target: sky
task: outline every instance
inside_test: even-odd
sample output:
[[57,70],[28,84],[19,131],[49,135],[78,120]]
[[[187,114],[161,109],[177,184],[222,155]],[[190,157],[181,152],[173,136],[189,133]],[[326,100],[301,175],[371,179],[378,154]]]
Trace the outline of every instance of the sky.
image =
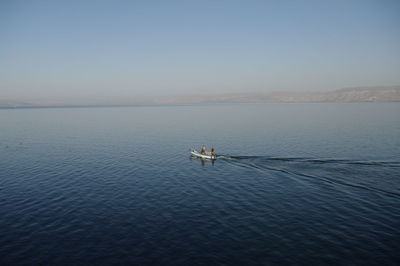
[[0,0],[0,99],[23,101],[56,101],[60,102],[111,101],[116,102],[134,98],[168,95],[287,91],[326,91],[347,87],[400,85],[400,1],[339,0],[329,1],[234,1],[183,0],[179,1],[73,1],[17,1]]

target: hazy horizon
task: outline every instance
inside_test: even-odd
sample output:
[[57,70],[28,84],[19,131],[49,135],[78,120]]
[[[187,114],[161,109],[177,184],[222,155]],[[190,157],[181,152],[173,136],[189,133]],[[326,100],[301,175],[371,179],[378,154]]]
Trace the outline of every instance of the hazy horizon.
[[400,3],[396,1],[301,1],[297,2],[281,1],[203,1],[199,2],[177,1],[160,2],[54,1],[1,1],[0,6],[0,31],[2,38],[0,45],[0,100],[36,102],[83,103],[87,102],[122,103],[130,99],[152,99],[174,95],[216,94],[231,93],[286,91],[329,91],[348,87],[400,85]]

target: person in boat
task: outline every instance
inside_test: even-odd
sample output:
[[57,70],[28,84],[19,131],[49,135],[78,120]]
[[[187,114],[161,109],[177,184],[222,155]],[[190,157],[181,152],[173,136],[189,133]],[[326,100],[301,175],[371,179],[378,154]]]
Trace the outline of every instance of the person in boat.
[[211,154],[212,156],[216,156],[215,150],[213,145],[211,149]]
[[206,152],[206,150],[205,145],[202,145],[200,150],[200,154],[205,154]]

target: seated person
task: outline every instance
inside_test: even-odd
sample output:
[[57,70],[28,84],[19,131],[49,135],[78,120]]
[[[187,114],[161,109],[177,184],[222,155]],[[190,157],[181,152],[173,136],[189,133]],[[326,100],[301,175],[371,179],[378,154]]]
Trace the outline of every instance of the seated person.
[[212,145],[211,152],[210,154],[213,156],[216,156],[215,150],[213,146]]
[[205,146],[203,145],[202,145],[200,150],[200,154],[205,154],[206,152]]

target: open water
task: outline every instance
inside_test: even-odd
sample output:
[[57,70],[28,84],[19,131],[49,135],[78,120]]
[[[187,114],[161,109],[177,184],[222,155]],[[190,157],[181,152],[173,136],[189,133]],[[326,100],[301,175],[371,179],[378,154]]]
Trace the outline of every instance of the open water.
[[[400,103],[349,103],[345,104],[259,104],[74,108],[0,109],[0,265],[120,265],[137,264],[209,265],[218,264],[265,265],[289,264],[308,265],[338,264],[367,265],[395,265],[400,263]],[[214,162],[189,157],[189,148],[213,144],[222,157]]]

